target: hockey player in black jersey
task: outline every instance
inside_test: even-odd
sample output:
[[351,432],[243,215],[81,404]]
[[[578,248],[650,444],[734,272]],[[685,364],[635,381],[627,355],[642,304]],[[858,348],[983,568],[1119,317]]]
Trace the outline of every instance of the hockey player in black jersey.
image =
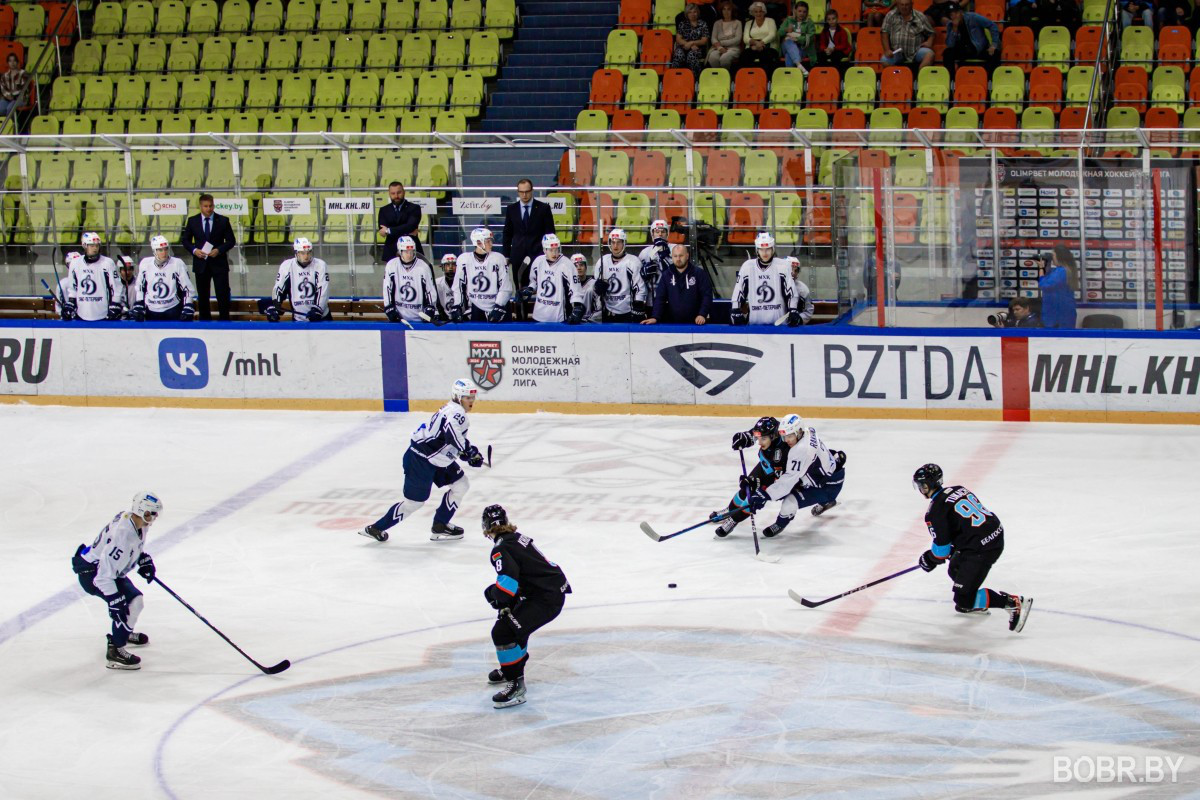
[[716,531],[716,537],[727,537],[736,526],[751,515],[747,502],[754,492],[771,485],[786,468],[789,448],[779,435],[779,420],[773,417],[767,416],[759,419],[750,431],[741,431],[732,436],[732,449],[738,450],[757,445],[758,449],[758,462],[748,474],[739,479],[739,489],[724,511],[711,513],[710,518],[715,521],[727,512],[729,516],[721,522]]
[[505,685],[492,698],[496,709],[525,703],[524,669],[528,659],[527,645],[531,634],[557,617],[563,608],[565,598],[572,590],[561,568],[544,556],[529,537],[521,534],[509,522],[505,509],[499,505],[490,505],[482,512],[483,535],[494,542],[490,558],[497,575],[496,581],[485,588],[484,597],[499,613],[491,633],[500,666],[489,673],[489,683]]
[[1004,551],[1003,528],[996,514],[984,507],[974,494],[962,486],[943,486],[943,471],[938,465],[930,463],[917,469],[913,477],[914,488],[930,501],[925,520],[933,541],[932,547],[920,556],[919,565],[928,573],[949,558],[948,572],[954,582],[953,595],[956,611],[963,613],[986,613],[992,606],[1008,611],[1010,631],[1020,632],[1025,624],[1034,599],[981,588],[991,567]]

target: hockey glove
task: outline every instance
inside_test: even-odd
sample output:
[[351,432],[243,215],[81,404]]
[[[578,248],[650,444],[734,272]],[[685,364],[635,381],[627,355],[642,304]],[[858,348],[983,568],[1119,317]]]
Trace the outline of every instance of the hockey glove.
[[572,306],[570,315],[566,318],[566,323],[570,325],[577,325],[582,323],[584,314],[584,306],[580,303],[574,303]]
[[668,241],[662,238],[657,238],[653,240],[653,244],[656,248],[659,259],[670,259],[670,247]]
[[138,574],[149,583],[153,582],[156,573],[155,566],[149,554],[143,553],[139,558],[137,563],[138,567]]
[[111,619],[115,622],[123,624],[126,622],[129,608],[129,604],[127,598],[122,594],[118,593],[104,598],[108,605],[108,612]]
[[533,301],[536,297],[537,291],[534,286],[531,285],[524,288],[520,291],[520,299],[524,302],[528,302]]
[[925,572],[930,572],[937,568],[944,560],[936,556],[931,550],[927,550],[920,556],[918,564]]
[[515,599],[508,596],[501,592],[495,584],[489,584],[484,591],[484,596],[487,601],[493,608],[498,610],[511,607]]
[[787,325],[790,327],[796,327],[803,324],[803,319],[799,310],[793,309],[788,311]]
[[77,307],[75,301],[69,300],[62,305],[61,318],[65,321],[71,321],[77,319]]
[[119,320],[122,315],[122,307],[120,303],[109,303],[107,315],[107,319],[112,321]]
[[307,318],[308,322],[312,323],[324,321],[325,317],[324,311],[319,306],[312,306],[307,314]]
[[631,302],[631,311],[635,318],[642,319],[646,318],[651,310],[650,306],[646,303],[640,300],[636,300]]
[[389,306],[384,309],[389,322],[398,323],[402,321],[402,317],[399,311],[393,306]]
[[499,306],[494,306],[493,309],[488,312],[487,317],[488,322],[497,324],[505,322],[507,317],[507,313],[506,309]]
[[843,468],[847,460],[847,457],[844,451],[834,451],[835,470]]
[[602,298],[608,293],[610,287],[607,279],[599,278],[595,280],[593,285],[596,296]]
[[185,302],[181,311],[180,320],[184,322],[192,322],[195,316],[195,309],[193,305]]
[[738,311],[731,311],[730,316],[730,324],[736,326],[744,326],[748,324],[748,314]]
[[147,310],[145,304],[139,302],[134,305],[133,310],[133,317],[136,322],[144,322],[146,317],[146,312]]
[[750,447],[755,444],[755,438],[751,432],[745,431],[734,433],[732,438],[732,442],[731,446],[733,450],[738,450]]
[[280,313],[278,307],[272,302],[265,310],[265,314],[269,323],[278,323],[280,320]]
[[764,508],[770,498],[763,490],[759,489],[750,493],[747,503],[748,509],[750,513],[754,513]]
[[463,452],[463,460],[470,466],[476,468],[482,467],[484,461],[483,457],[478,448],[473,445],[468,445],[467,449]]
[[739,477],[739,491],[744,496],[754,493],[762,488],[762,479],[753,474],[750,474]]
[[457,306],[451,306],[449,310],[450,321],[454,323],[460,323],[464,321],[464,317],[463,310]]

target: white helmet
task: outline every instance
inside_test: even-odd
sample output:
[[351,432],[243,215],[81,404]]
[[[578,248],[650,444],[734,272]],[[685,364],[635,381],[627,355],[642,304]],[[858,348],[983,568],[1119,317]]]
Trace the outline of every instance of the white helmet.
[[800,261],[797,257],[793,256],[788,256],[787,259],[790,269],[794,270],[800,266]]
[[[558,258],[561,253],[561,244],[559,239],[553,232],[542,236],[542,248],[547,258],[551,260]],[[553,250],[554,255],[550,256]]]
[[415,254],[416,250],[416,244],[413,238],[406,236],[399,239],[397,243],[397,253],[410,252]]
[[294,252],[299,253],[310,253],[313,248],[311,241],[304,237],[297,237],[293,243]]
[[670,229],[668,224],[665,220],[657,219],[652,222],[650,230],[652,238],[656,230],[662,229],[664,233],[664,239],[666,234],[668,234]]
[[608,238],[609,240],[618,239],[622,242],[627,242],[627,234],[622,228],[614,228],[609,231]]
[[77,251],[70,251],[65,254],[64,258],[64,262],[69,266],[75,259],[81,258],[84,256]]
[[441,260],[441,264],[443,268],[450,266],[457,266],[457,256],[452,253],[446,253]]
[[151,238],[150,243],[152,250],[156,251],[160,249],[169,248],[169,243],[165,236],[158,235]]
[[587,265],[587,261],[584,255],[577,253],[571,256],[572,264],[577,268],[581,266],[586,269]]
[[139,516],[147,521],[151,521],[161,513],[163,509],[163,505],[156,493],[152,492],[143,491],[134,494],[131,505],[131,513]]
[[756,250],[767,248],[774,250],[775,245],[775,241],[772,235],[768,232],[761,232],[756,236],[755,243]]
[[135,265],[133,259],[129,256],[124,254],[120,254],[117,259],[119,267],[123,269],[126,268],[132,269]]
[[451,398],[456,401],[460,400],[465,397],[470,397],[474,398],[477,394],[477,388],[464,379],[458,379],[453,383]]
[[473,230],[470,237],[473,245],[477,247],[483,247],[485,242],[494,241],[494,236],[488,228],[480,227]]
[[86,232],[82,234],[81,241],[81,245],[85,247],[92,245],[99,246],[101,243],[101,238],[98,233],[92,232]]
[[779,428],[779,436],[784,437],[794,435],[800,435],[806,427],[802,418],[796,414],[789,414],[780,421]]

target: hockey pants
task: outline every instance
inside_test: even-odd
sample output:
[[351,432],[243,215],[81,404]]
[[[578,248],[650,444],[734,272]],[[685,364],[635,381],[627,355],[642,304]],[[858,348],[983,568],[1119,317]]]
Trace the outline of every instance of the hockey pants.
[[373,526],[380,530],[386,531],[421,508],[430,496],[433,486],[448,487],[434,516],[434,522],[444,524],[450,521],[469,488],[469,482],[460,465],[456,461],[445,467],[435,467],[426,459],[410,448],[405,454],[403,460],[404,475],[403,500],[393,506]]
[[560,601],[556,604],[524,599],[518,603],[516,608],[509,613],[501,613],[494,624],[491,634],[502,674],[506,679],[511,680],[523,676],[528,656],[527,645],[531,634],[557,617],[563,608],[564,602]]
[[[112,643],[118,647],[124,647],[128,642],[129,635],[134,631],[137,619],[143,607],[142,592],[136,588],[130,579],[122,577],[115,579],[117,592],[125,597],[128,602],[127,611],[117,617],[112,615],[111,626]],[[71,562],[83,591],[107,601],[107,598],[95,585],[93,580],[96,574],[96,566],[81,557],[80,552],[83,548],[82,544]]]
[[981,587],[991,568],[1003,552],[1002,547],[994,550],[982,551],[955,551],[951,557],[948,566],[948,573],[953,582],[953,595],[956,611],[967,613],[976,610],[994,607],[1005,608],[1008,604],[1007,600],[998,593]]

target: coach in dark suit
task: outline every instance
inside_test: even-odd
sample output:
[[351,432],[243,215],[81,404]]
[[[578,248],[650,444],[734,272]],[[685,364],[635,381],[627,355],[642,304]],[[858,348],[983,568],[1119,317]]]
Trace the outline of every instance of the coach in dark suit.
[[521,288],[528,284],[529,267],[522,262],[528,257],[530,262],[542,254],[541,238],[547,233],[556,233],[552,212],[547,203],[533,199],[533,184],[529,179],[523,179],[517,183],[518,201],[507,206],[503,236],[503,243],[506,255],[516,275],[516,288]]
[[404,186],[399,182],[391,182],[388,187],[390,203],[380,208],[378,213],[379,233],[386,237],[382,248],[381,259],[385,264],[397,256],[397,241],[404,236],[411,237],[415,242],[418,253],[423,252],[418,233],[421,220],[421,209],[418,205],[406,200]]
[[[230,321],[231,296],[229,276],[228,252],[237,244],[229,218],[214,212],[214,201],[212,195],[205,193],[199,197],[200,214],[189,217],[183,232],[181,245],[193,254],[193,266],[199,303],[198,307],[200,320],[205,321],[211,320],[210,301],[210,281],[215,287],[219,316],[220,321]],[[212,245],[206,254],[204,247],[206,243]]]

